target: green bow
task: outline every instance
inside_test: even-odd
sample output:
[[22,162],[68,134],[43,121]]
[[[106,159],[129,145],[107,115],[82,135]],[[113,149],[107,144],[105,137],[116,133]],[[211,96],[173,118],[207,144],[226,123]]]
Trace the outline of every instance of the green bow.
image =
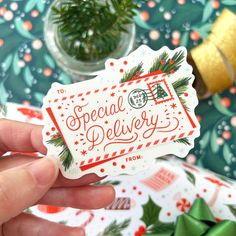
[[175,226],[173,230],[168,229],[159,233],[149,234],[147,236],[236,236],[236,222],[229,220],[224,220],[218,223],[216,222],[214,217],[207,204],[202,198],[195,199],[195,201],[189,211],[190,212],[178,216]]

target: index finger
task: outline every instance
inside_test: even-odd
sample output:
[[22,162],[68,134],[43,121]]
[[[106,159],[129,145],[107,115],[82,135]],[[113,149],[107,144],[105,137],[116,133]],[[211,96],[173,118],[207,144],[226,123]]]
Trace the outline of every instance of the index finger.
[[47,150],[42,141],[42,126],[15,121],[4,119],[0,119],[0,151],[3,152],[11,151],[18,152],[39,152],[45,154],[46,154]]

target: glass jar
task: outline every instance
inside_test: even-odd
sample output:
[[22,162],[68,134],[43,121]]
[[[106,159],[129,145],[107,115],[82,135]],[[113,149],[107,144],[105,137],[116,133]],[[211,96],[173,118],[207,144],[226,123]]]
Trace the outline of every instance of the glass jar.
[[121,32],[121,39],[117,48],[109,55],[105,58],[97,61],[88,62],[90,61],[81,61],[74,58],[67,54],[60,44],[58,28],[56,24],[53,23],[52,17],[53,15],[52,6],[59,7],[62,0],[55,0],[49,8],[45,18],[44,27],[44,36],[47,47],[53,57],[59,66],[69,75],[70,75],[74,82],[82,81],[93,78],[99,74],[105,67],[105,61],[109,58],[120,58],[126,56],[133,50],[135,43],[135,24],[130,24],[126,26],[128,32]]

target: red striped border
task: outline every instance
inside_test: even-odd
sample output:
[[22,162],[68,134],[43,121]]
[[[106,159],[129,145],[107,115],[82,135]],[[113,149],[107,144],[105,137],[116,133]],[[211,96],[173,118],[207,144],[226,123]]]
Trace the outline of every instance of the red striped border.
[[154,146],[158,145],[159,143],[163,144],[171,141],[180,139],[184,137],[188,137],[193,135],[195,131],[196,130],[192,130],[189,132],[182,133],[178,135],[174,135],[169,137],[166,137],[160,140],[160,139],[150,142],[150,141],[145,144],[140,144],[136,146],[129,147],[128,149],[123,149],[119,152],[113,152],[112,154],[108,154],[108,153],[103,156],[97,156],[96,158],[92,158],[86,161],[81,161],[79,165],[82,169],[88,169],[93,167],[96,166],[96,161],[98,166],[99,164],[100,166],[101,162],[106,162],[111,160],[112,159],[117,158],[130,153],[134,151],[142,149],[143,147],[147,147]]

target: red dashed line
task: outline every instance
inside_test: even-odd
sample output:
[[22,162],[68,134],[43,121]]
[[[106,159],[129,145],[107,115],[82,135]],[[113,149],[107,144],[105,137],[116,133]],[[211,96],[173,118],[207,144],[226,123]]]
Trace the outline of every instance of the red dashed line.
[[117,152],[113,152],[112,155],[112,157],[116,156]]
[[179,138],[183,138],[185,134],[186,133],[183,133],[179,135]]
[[124,149],[120,151],[120,153],[121,155],[125,153],[125,149]]
[[92,158],[88,160],[88,163],[92,163],[93,162],[93,158]]
[[150,142],[146,144],[146,147],[149,147],[151,144],[151,142]]
[[83,93],[81,93],[77,95],[79,96],[77,97],[81,97],[83,94]]
[[133,151],[134,147],[130,147],[132,148],[129,148],[128,152],[129,152]]
[[85,162],[86,161],[81,161],[80,166],[83,166]]
[[96,161],[99,161],[101,158],[101,156],[98,156],[96,159]]
[[71,98],[69,99],[73,99],[75,96],[75,95],[73,95],[69,97]]
[[193,130],[189,132],[188,136],[191,136],[194,132],[194,130]]
[[172,136],[170,140],[171,140],[171,141],[175,139],[176,135],[175,135],[173,136]]
[[154,145],[157,145],[159,142],[159,140],[156,140],[154,143]]
[[141,143],[137,148],[137,150],[141,149],[143,145]]
[[68,97],[63,97],[62,100],[66,100],[67,98]]
[[166,142],[168,138],[164,138],[162,141],[162,143],[165,143]]
[[99,91],[99,89],[97,89],[97,91],[96,89],[94,93],[98,93]]
[[104,157],[104,159],[107,159],[109,156],[109,154],[106,154]]

